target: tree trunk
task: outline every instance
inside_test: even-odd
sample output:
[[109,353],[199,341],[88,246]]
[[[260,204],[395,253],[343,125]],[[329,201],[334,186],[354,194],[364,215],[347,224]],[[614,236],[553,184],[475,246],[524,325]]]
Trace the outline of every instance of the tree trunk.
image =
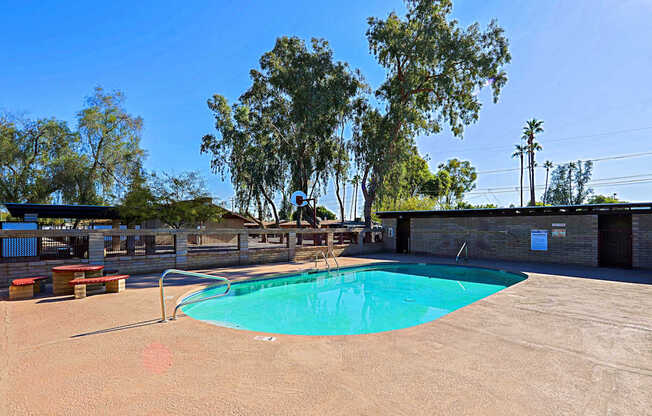
[[530,201],[529,205],[534,206],[536,205],[535,189],[534,166],[534,150],[533,146],[534,138],[531,134],[528,140],[528,145],[529,167],[530,189]]
[[524,166],[524,156],[521,152],[520,157],[520,206],[523,207],[523,186]]
[[340,195],[340,186],[339,175],[336,175],[335,178],[336,195],[338,202],[340,210],[340,217],[342,224],[343,224],[345,220],[344,215],[344,203]]
[[361,187],[364,198],[364,213],[365,227],[370,228],[372,224],[372,220],[371,216],[372,206],[376,196],[377,181],[376,172],[373,173],[369,185],[367,185],[367,180],[369,171],[366,169],[361,182]]
[[548,200],[547,195],[549,180],[549,169],[546,169],[546,179],[544,191],[543,202],[545,205],[547,198]]
[[275,227],[278,228],[280,227],[280,223],[277,209],[274,202],[268,195],[261,186],[261,192],[263,196],[269,205],[271,206],[275,222]]

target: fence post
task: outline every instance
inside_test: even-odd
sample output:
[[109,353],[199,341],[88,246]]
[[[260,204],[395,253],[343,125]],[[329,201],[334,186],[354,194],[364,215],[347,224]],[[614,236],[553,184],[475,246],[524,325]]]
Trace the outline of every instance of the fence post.
[[326,240],[328,252],[331,252],[333,248],[333,240],[334,234],[332,231],[328,231],[327,233]]
[[187,251],[188,253],[187,245],[187,241],[188,233],[178,233],[174,235],[175,247],[175,258],[176,268],[181,269],[185,268],[187,264]]
[[[111,238],[111,242],[112,250],[113,251],[115,252],[120,251],[121,245],[121,240],[120,236],[113,235]],[[121,224],[120,220],[113,220],[112,223],[112,229],[117,230],[119,230]]]
[[362,251],[364,243],[364,239],[366,231],[363,230],[363,231],[358,232],[358,238],[357,242],[358,248],[361,252]]
[[104,265],[104,234],[92,232],[88,234],[88,260],[90,264],[99,265]]
[[296,232],[289,232],[288,237],[288,261],[293,262],[295,261],[296,250],[297,236]]
[[239,233],[238,236],[239,263],[240,264],[248,264],[249,260],[248,255],[248,235],[245,231],[244,233]]

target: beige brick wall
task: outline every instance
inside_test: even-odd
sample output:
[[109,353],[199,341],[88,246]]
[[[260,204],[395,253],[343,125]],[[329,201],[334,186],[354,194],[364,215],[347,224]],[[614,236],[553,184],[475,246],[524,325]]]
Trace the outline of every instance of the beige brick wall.
[[50,260],[29,262],[13,263],[0,263],[0,288],[4,288],[8,287],[13,279],[36,276],[47,276],[49,277],[48,281],[51,282],[52,273],[51,268],[58,266],[76,264],[87,264],[89,260],[71,259],[65,260]]
[[[597,267],[598,249],[597,233],[598,229],[597,215],[558,215],[556,216],[508,217],[448,217],[412,218],[410,224],[410,249],[412,253],[421,253],[444,257],[455,257],[464,240],[468,242],[469,258],[585,265]],[[553,223],[566,223],[567,234],[565,238],[554,238],[549,234],[547,251],[530,251],[530,232],[535,229],[551,231]],[[395,219],[392,225],[384,219],[383,225],[395,227]],[[392,247],[388,241],[385,247]]]
[[638,268],[647,268],[652,269],[652,215],[636,215],[632,215],[632,229],[633,267]]

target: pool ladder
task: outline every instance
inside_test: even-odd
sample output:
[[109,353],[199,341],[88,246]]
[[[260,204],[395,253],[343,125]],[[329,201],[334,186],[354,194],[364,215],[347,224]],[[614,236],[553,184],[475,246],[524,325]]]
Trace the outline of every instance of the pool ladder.
[[328,255],[322,251],[321,250],[315,254],[315,269],[317,270],[319,269],[318,264],[319,258],[319,254],[321,254],[322,258],[323,258],[327,268],[328,272],[330,272],[331,268],[329,263],[328,260],[328,256],[332,257],[335,263],[337,271],[339,272],[340,268],[339,263],[331,247],[327,250]]
[[182,301],[176,305],[171,320],[176,320],[177,311],[183,306],[196,303],[207,300],[225,296],[229,293],[231,286],[231,281],[224,277],[186,271],[174,269],[169,269],[164,271],[159,280],[161,309],[162,315],[161,322],[167,322],[166,312],[164,290],[164,278],[169,274],[177,274],[196,277],[206,278],[226,282],[227,286],[225,292],[217,295],[192,300]]

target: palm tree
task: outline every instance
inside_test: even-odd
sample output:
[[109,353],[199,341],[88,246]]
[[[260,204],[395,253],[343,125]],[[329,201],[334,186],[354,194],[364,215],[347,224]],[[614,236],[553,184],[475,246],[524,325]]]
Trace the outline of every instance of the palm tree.
[[544,132],[543,125],[543,121],[532,118],[534,119],[527,121],[523,129],[522,139],[526,140],[528,149],[530,188],[530,205],[536,205],[535,186],[535,155],[536,151],[541,151],[542,147],[535,141],[535,135]]
[[551,161],[547,160],[544,164],[543,166],[546,170],[546,181],[543,199],[544,205],[547,200],[548,185],[549,175],[550,170],[552,169],[554,165]]
[[527,151],[527,147],[523,145],[515,145],[515,151],[512,155],[512,158],[520,157],[520,206],[523,206],[523,186],[524,164],[524,156]]

